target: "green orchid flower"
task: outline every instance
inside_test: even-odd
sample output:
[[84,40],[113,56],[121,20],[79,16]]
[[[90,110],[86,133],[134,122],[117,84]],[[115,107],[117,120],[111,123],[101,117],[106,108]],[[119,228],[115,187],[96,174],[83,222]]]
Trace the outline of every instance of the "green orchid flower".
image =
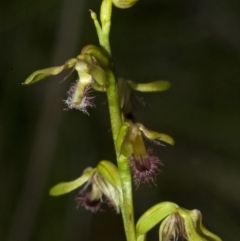
[[96,212],[100,209],[102,202],[106,201],[108,205],[113,206],[118,214],[120,211],[120,202],[122,202],[122,195],[120,179],[118,171],[116,166],[110,161],[102,160],[95,169],[90,167],[84,170],[83,174],[77,179],[73,181],[69,182],[64,182],[60,183],[53,187],[50,191],[50,195],[57,196],[68,193],[84,185],[83,189],[80,191],[79,195],[76,199],[77,203],[77,207],[84,207],[92,212]]

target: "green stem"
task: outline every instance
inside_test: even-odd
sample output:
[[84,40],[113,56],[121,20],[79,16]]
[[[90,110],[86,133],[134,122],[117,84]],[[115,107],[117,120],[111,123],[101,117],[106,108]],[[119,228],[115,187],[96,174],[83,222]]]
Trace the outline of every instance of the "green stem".
[[[121,116],[119,100],[118,95],[118,89],[116,80],[114,75],[111,70],[106,70],[108,81],[106,91],[108,101],[112,133],[115,147],[118,165],[118,168],[121,180],[122,190],[123,196],[120,205],[124,226],[127,241],[136,241],[135,225],[134,218],[133,202],[132,193],[132,179],[130,169],[129,159],[117,152],[116,145],[116,140],[117,136],[122,124],[122,120]],[[110,46],[109,37],[111,22],[112,4],[112,0],[103,0],[101,7],[100,16],[102,27],[100,25],[98,21],[95,13],[91,11],[91,16],[94,22],[97,32],[100,44],[102,48],[106,50],[111,57],[111,51]]]
[[123,202],[121,205],[121,210],[124,224],[125,234],[126,232],[127,241],[136,241],[136,234],[135,230],[134,213],[133,205],[132,190],[132,179],[131,175],[129,162],[128,158],[125,157],[121,155],[118,159],[118,166],[122,187],[123,198]]
[[115,141],[122,124],[121,118],[119,101],[118,97],[118,93],[117,84],[113,72],[109,70],[108,72],[107,70],[108,81],[107,88],[106,90],[108,102],[110,117],[111,126],[114,143],[115,146]]
[[[121,181],[122,190],[123,196],[123,202],[121,202],[120,206],[124,224],[125,234],[126,232],[127,241],[135,241],[136,239],[135,229],[134,216],[133,206],[132,189],[132,181],[129,162],[128,158],[127,158],[122,155],[118,155],[120,154],[116,152],[119,173]],[[121,118],[119,105],[118,94],[118,90],[116,84],[115,78],[112,72],[108,70],[107,76],[108,74],[108,81],[107,94],[109,109],[111,126],[115,148],[116,151],[116,140],[117,135],[121,127],[122,121],[121,123]]]

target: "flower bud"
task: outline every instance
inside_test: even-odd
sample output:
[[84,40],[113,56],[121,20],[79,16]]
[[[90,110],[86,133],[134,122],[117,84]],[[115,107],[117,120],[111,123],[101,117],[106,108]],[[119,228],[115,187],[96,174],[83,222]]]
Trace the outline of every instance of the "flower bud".
[[132,7],[138,0],[113,0],[113,3],[116,7],[121,8],[123,9]]

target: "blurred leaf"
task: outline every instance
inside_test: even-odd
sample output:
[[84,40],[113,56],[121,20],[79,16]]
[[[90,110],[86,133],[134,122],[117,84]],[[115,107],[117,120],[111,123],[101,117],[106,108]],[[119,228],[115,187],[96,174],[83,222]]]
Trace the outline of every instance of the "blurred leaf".
[[156,81],[149,83],[136,83],[132,81],[128,81],[128,85],[133,89],[137,91],[144,92],[157,92],[164,91],[168,90],[171,86],[171,83],[169,81],[159,80],[160,81]]

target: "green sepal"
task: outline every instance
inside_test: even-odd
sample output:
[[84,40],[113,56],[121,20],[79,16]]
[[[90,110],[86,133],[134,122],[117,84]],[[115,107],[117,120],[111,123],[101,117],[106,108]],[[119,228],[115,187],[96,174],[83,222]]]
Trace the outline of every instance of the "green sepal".
[[136,83],[132,81],[127,81],[130,88],[136,91],[145,92],[159,92],[168,90],[171,86],[171,83],[169,81],[159,80],[160,81],[156,81],[149,83]]
[[106,52],[98,47],[94,45],[87,45],[82,49],[81,54],[90,54],[91,57],[92,55],[103,68],[106,68],[110,66],[110,57],[107,52]]
[[175,214],[171,214],[162,221],[159,230],[159,239],[160,241],[177,240],[178,236],[177,238],[178,233],[177,235],[178,226],[180,230],[181,228],[181,224],[176,225]]
[[144,235],[140,235],[137,237],[137,241],[145,241],[146,239],[146,234],[142,234]]
[[104,160],[102,160],[97,166],[97,171],[102,178],[106,180],[114,187],[121,190],[121,183],[119,173],[117,168],[112,162]]
[[93,83],[92,86],[93,89],[100,92],[106,92],[106,86],[101,86],[95,83]]
[[129,8],[131,7],[139,1],[137,0],[113,0],[113,2],[114,6],[115,6],[122,9]]
[[56,196],[68,193],[81,186],[91,178],[94,173],[95,173],[96,169],[90,168],[85,169],[82,175],[77,179],[73,181],[69,182],[64,182],[60,183],[55,186],[51,188],[49,194],[53,196]]
[[208,241],[222,241],[219,237],[208,230],[203,226],[202,221],[202,215],[200,211],[195,209],[196,210],[183,210],[186,212],[190,215],[194,223],[194,227],[195,227],[197,232]]
[[118,91],[120,106],[123,111],[126,109],[128,109],[126,110],[132,109],[131,98],[131,92],[132,92],[129,86],[127,81],[125,79],[121,78],[119,78],[118,81]]
[[194,222],[190,215],[188,211],[183,209],[184,208],[180,208],[178,211],[178,214],[183,218],[184,222],[185,229],[187,238],[187,240],[192,241],[211,241],[209,240],[208,240],[203,237],[196,232],[196,228],[194,224]]
[[107,84],[107,77],[105,72],[100,66],[96,65],[92,65],[90,68],[89,73],[95,81],[99,86],[106,86]]
[[99,175],[95,175],[93,179],[93,184],[97,186],[100,191],[108,198],[111,204],[113,204],[116,209],[117,213],[121,212],[120,211],[120,200],[122,199],[122,195],[117,188],[113,187],[106,179],[102,178],[103,177]]
[[73,58],[69,60],[68,60],[64,65],[55,67],[48,68],[36,71],[29,76],[25,81],[23,84],[24,85],[32,84],[47,77],[51,75],[56,75],[60,73],[64,70],[74,67],[75,67],[76,63],[77,63],[77,59]]
[[155,140],[162,141],[171,145],[174,145],[174,139],[170,136],[166,134],[160,133],[147,129],[146,127],[139,123],[137,123],[137,124],[139,128],[147,138],[151,140]]
[[89,73],[90,69],[92,62],[91,64],[91,59],[90,55],[78,55],[77,58],[77,62],[75,66],[76,71],[79,73]]
[[127,157],[131,156],[133,152],[132,146],[132,142],[131,142],[130,138],[128,138],[129,133],[131,125],[129,122],[125,122],[121,127],[118,133],[118,135],[116,141],[116,148],[119,154],[121,154]]
[[166,217],[171,214],[176,212],[177,211],[179,207],[177,204],[170,202],[162,202],[156,205],[155,205],[145,212],[139,219],[136,225],[136,227],[137,237],[145,234]]

